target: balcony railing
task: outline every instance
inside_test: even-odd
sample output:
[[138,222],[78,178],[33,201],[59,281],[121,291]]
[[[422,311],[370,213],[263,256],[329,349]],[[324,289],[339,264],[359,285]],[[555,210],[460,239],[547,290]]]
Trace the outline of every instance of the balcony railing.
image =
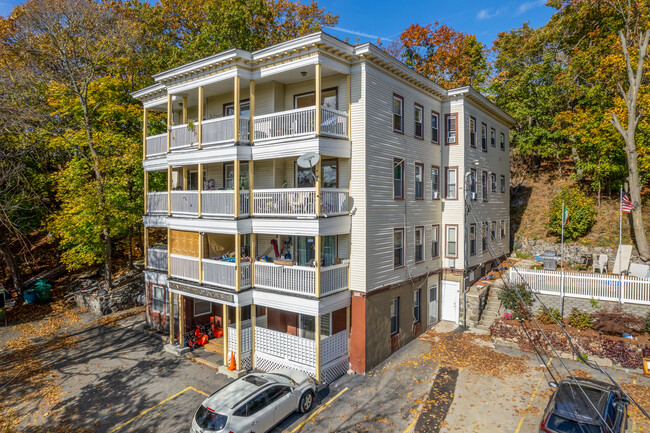
[[[268,140],[272,140],[291,137],[296,137],[315,134],[315,118],[316,106],[308,107],[259,116],[254,118],[254,142],[262,142]],[[347,113],[322,107],[321,111],[322,115],[321,124],[321,135],[347,139],[348,121]]]
[[[292,189],[275,189],[253,190],[253,216],[259,216],[291,217],[302,216],[315,216],[315,199],[316,197],[315,188],[296,188]],[[348,192],[344,190],[334,189],[322,189],[321,214],[331,216],[348,214]]]
[[[234,140],[234,116],[205,120],[202,125],[202,137],[203,141],[202,146],[219,145],[219,144],[232,143]],[[239,142],[248,142],[249,124],[249,117],[240,117],[240,121]]]
[[[255,262],[255,287],[271,289],[286,292],[305,295],[315,296],[315,268],[304,266],[287,266],[264,262]],[[344,290],[348,288],[347,277],[348,264],[340,264],[321,268],[321,294],[322,296]]]
[[152,247],[147,249],[148,268],[151,269],[165,272],[168,270],[167,253],[167,248],[162,248]]
[[198,135],[196,126],[195,125],[191,131],[187,123],[182,125],[177,125],[172,127],[171,132],[171,142],[170,147],[172,151],[177,150],[188,148],[194,143],[198,143]]
[[168,192],[151,192],[147,194],[147,212],[150,214],[167,214],[168,212],[167,208],[168,204]]
[[172,277],[198,282],[199,261],[198,257],[191,257],[174,254],[170,254],[171,269],[170,273]]
[[[203,282],[207,284],[213,284],[218,286],[232,289],[236,289],[236,280],[237,276],[235,263],[208,259],[203,259]],[[248,288],[251,286],[251,269],[250,262],[241,262],[241,289]]]
[[161,155],[167,153],[167,133],[147,137],[146,142],[146,156],[151,157]]
[[[202,199],[201,208],[201,215],[211,217],[225,217],[234,215],[234,191],[230,190],[224,191],[218,191],[208,190],[201,192]],[[198,216],[198,191],[185,190],[183,191],[171,191],[171,208],[173,214],[177,214],[191,216]],[[249,191],[240,191],[240,216],[246,216],[249,212]]]

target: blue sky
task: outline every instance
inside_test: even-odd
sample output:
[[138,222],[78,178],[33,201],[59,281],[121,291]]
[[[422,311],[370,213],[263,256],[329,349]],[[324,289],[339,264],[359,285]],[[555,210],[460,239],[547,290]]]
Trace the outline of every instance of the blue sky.
[[[460,1],[437,1],[415,0],[404,1],[370,0],[320,0],[319,5],[339,15],[339,24],[334,28],[326,31],[342,39],[349,37],[351,42],[356,42],[358,36],[360,42],[375,42],[378,36],[386,43],[393,39],[399,38],[400,33],[413,22],[424,25],[438,21],[463,32],[476,34],[478,39],[490,47],[499,32],[518,27],[528,20],[533,27],[538,27],[546,23],[555,10],[544,5],[545,0],[482,1],[478,0]],[[7,17],[13,6],[22,2],[11,0],[0,0],[0,15]]]

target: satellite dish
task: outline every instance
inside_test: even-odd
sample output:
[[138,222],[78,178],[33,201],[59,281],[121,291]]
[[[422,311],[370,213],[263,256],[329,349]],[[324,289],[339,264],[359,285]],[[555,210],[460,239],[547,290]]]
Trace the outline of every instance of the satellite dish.
[[301,168],[305,169],[312,168],[318,163],[319,159],[319,155],[314,152],[307,152],[299,157],[297,160],[297,165]]

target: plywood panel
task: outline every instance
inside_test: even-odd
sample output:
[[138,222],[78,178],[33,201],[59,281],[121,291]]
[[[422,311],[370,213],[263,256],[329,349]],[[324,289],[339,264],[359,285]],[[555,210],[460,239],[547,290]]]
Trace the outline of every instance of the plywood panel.
[[170,253],[192,257],[198,257],[199,245],[199,236],[198,232],[190,232],[174,230],[171,230],[171,238],[169,243],[170,247]]

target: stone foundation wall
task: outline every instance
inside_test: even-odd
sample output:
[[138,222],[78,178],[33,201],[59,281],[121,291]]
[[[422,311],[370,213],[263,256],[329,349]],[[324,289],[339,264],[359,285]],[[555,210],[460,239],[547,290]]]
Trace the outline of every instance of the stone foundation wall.
[[[468,292],[466,296],[467,304],[467,325],[474,328],[479,322],[484,309],[487,304],[489,293],[491,286],[489,285],[478,287],[472,287]],[[462,304],[461,307],[461,323],[463,318],[462,313]]]
[[107,292],[105,290],[101,290],[90,293],[79,293],[75,294],[74,299],[78,306],[99,315],[105,315],[143,305],[145,291],[145,287],[143,279],[138,280]]
[[[590,313],[594,313],[600,309],[607,307],[612,307],[616,305],[621,305],[624,311],[640,316],[645,317],[650,310],[650,306],[629,303],[619,304],[618,302],[603,301],[599,300],[598,303],[599,308],[594,307],[589,299],[579,298],[565,297],[564,316],[568,316],[573,308]],[[544,304],[549,308],[554,308],[561,311],[561,296],[539,294],[537,295]],[[533,312],[536,313],[541,306],[539,302],[535,301],[532,307]]]

